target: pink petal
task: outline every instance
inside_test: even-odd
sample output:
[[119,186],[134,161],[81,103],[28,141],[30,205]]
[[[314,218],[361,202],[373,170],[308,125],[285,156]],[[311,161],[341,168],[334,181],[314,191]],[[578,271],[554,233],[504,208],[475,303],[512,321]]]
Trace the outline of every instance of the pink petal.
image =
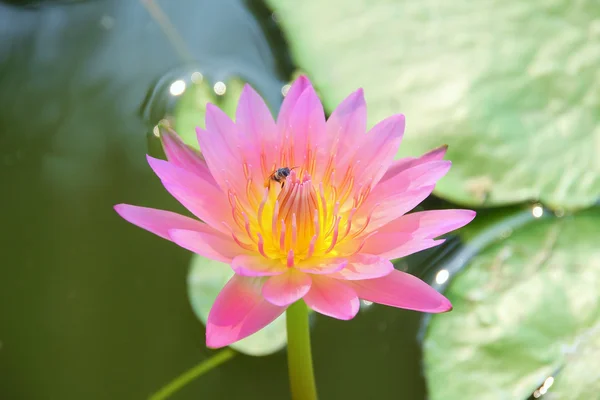
[[413,240],[399,247],[393,252],[388,253],[393,256],[391,259],[404,257],[427,249],[432,248],[441,244],[445,242],[445,239],[436,239],[438,240],[430,239],[420,239],[416,240]]
[[348,264],[348,260],[344,258],[328,258],[324,257],[320,258],[314,257],[309,259],[305,262],[301,262],[293,267],[307,273],[316,274],[320,275],[323,274],[327,275],[342,270]]
[[[214,104],[208,103],[206,107],[205,121],[206,131],[210,132],[213,137],[223,146],[229,150],[232,154],[236,154],[236,146],[240,136],[238,129],[234,123],[227,114]],[[203,153],[205,157],[206,159],[206,154]]]
[[[405,117],[401,113],[388,118],[380,122],[371,129],[367,134],[362,136],[359,149],[349,162],[355,168],[355,181],[359,183],[370,182],[374,185],[379,181],[393,161],[395,156],[398,151],[403,135],[405,127]],[[345,163],[341,160],[340,164]]]
[[[380,182],[371,192],[366,200],[357,213],[358,218],[371,210],[379,203],[378,208],[386,212],[386,214],[382,221],[387,222],[398,218],[415,207],[428,196],[433,190],[437,181],[447,173],[451,165],[450,161],[445,161],[432,161],[409,168],[401,172],[384,182]],[[412,204],[411,208],[407,208],[402,205],[403,200],[408,200],[408,205]],[[410,201],[412,196],[415,196],[415,201]],[[395,209],[391,212],[390,205]],[[370,226],[372,230],[376,223]]]
[[282,306],[287,306],[302,298],[309,290],[311,286],[312,280],[309,275],[297,270],[290,268],[287,272],[281,275],[271,277],[267,280],[262,289],[262,294],[266,300],[275,305]]
[[342,320],[348,320],[353,318],[357,313],[360,307],[359,299],[354,290],[343,281],[332,279],[322,276],[313,276],[311,289],[304,297],[305,303],[313,310],[325,315]]
[[344,158],[344,165],[340,164],[336,165],[336,170],[345,172],[348,166],[348,160],[345,159],[346,155],[353,155],[358,151],[361,138],[366,132],[366,127],[367,113],[363,90],[359,89],[350,95],[338,105],[329,118],[326,123],[326,134],[318,138],[317,149],[317,165],[320,170],[316,175],[321,178],[330,158],[337,155],[338,160]]
[[367,235],[393,220],[398,218],[414,208],[429,196],[433,190],[434,186],[432,185],[409,191],[402,192],[383,198],[378,201],[371,201],[371,196],[367,201],[356,213],[353,219],[353,229],[358,229],[364,225],[370,215],[370,221],[363,235]]
[[381,180],[383,182],[393,177],[399,173],[409,168],[432,161],[437,161],[442,160],[446,153],[448,147],[447,145],[443,145],[425,154],[418,158],[414,158],[410,157],[404,158],[397,160],[390,166]]
[[289,119],[291,115],[292,111],[301,95],[307,88],[312,86],[309,80],[306,76],[301,75],[293,82],[284,99],[278,114],[277,125],[282,132],[289,123]]
[[127,221],[155,234],[167,240],[171,240],[169,236],[168,231],[172,229],[182,229],[203,231],[207,225],[201,222],[179,214],[168,211],[125,204],[119,204],[114,206],[115,211],[123,218]]
[[[251,206],[246,194],[247,188],[246,174],[244,170],[244,160],[249,169],[249,161],[244,159],[243,155],[255,153],[254,147],[248,147],[250,142],[245,136],[240,133],[237,127],[225,113],[217,107],[211,104],[207,104],[206,113],[206,130],[196,128],[199,143],[208,166],[216,181],[224,192],[233,191],[244,206]],[[263,179],[255,179],[250,187],[252,195],[261,197],[261,192],[263,183]],[[252,170],[260,168],[260,165],[253,165]]]
[[246,84],[241,94],[236,111],[236,124],[240,133],[248,136],[249,139],[255,142],[260,142],[265,140],[274,143],[277,133],[277,128],[270,111],[263,99],[250,85]]
[[404,216],[379,229],[380,233],[399,232],[397,231],[411,232],[416,236],[421,237],[434,238],[453,230],[457,229],[471,222],[476,217],[476,212],[471,210],[459,209],[446,209],[444,210],[434,210],[411,213]]
[[172,229],[168,232],[172,241],[184,248],[195,253],[203,256],[207,258],[227,263],[231,262],[233,258],[246,251],[237,245],[232,239],[216,231],[195,231],[179,229]]
[[[262,164],[270,168],[277,160],[278,155],[274,150],[279,143],[278,130],[271,113],[269,109],[262,98],[250,85],[246,84],[240,96],[236,112],[236,124],[241,139],[239,145],[245,161],[254,167],[252,170],[252,175],[254,180],[260,183],[264,180],[261,169]],[[261,154],[264,154],[264,160],[261,160]]]
[[177,134],[168,130],[162,130],[161,135],[162,143],[168,160],[174,165],[178,167],[189,171],[196,174],[205,181],[217,187],[217,185],[202,155],[196,150],[191,148],[184,143]]
[[148,161],[153,170],[157,174],[167,191],[196,216],[218,230],[225,233],[230,233],[222,222],[226,221],[230,226],[234,226],[230,210],[228,206],[228,201],[221,190],[210,184],[198,176],[176,166],[168,162],[147,156]]
[[436,210],[412,213],[403,216],[379,228],[375,234],[368,239],[362,251],[378,255],[385,258],[392,259],[402,257],[442,243],[442,241],[432,239],[464,226],[473,220],[476,213],[470,210],[450,209],[448,210]]
[[277,117],[277,124],[281,130],[288,124],[291,113],[295,106],[298,99],[305,89],[312,86],[310,82],[306,76],[300,75],[294,82],[288,91],[279,109],[279,114]]
[[287,266],[278,260],[268,259],[260,255],[239,255],[233,259],[231,266],[235,273],[242,276],[267,276],[280,275],[284,273],[288,270]]
[[285,311],[286,307],[276,306],[262,298],[261,291],[264,279],[258,278],[250,278],[234,275],[218,295],[208,317],[206,327],[206,346],[212,348],[218,348],[223,347],[242,339],[258,331],[273,321]]
[[395,270],[385,277],[373,279],[356,281],[347,281],[346,283],[354,289],[359,298],[381,304],[401,308],[432,313],[446,312],[452,309],[451,303],[446,298],[424,282],[412,275],[399,271]]
[[417,189],[421,187],[435,185],[441,178],[447,174],[451,166],[451,161],[441,160],[420,164],[406,169],[375,188],[370,196],[378,197],[383,197],[396,194],[404,191]]
[[367,117],[366,104],[364,97],[364,90],[358,89],[341,102],[332,113],[330,117],[327,121],[327,134],[331,137],[343,139],[343,141],[355,142],[358,138],[366,132],[366,121]]
[[304,162],[313,156],[307,152],[314,152],[314,147],[318,139],[324,136],[326,128],[325,117],[322,105],[317,95],[312,86],[308,86],[300,96],[297,101],[289,117],[287,126],[284,126],[281,132],[286,140],[285,147],[291,149],[290,153],[293,157],[289,160],[290,166],[304,166],[309,169],[310,165],[304,165]]
[[390,273],[394,270],[393,264],[387,259],[375,255],[362,253],[353,255],[349,258],[347,266],[342,270],[327,276],[333,278],[347,280],[357,280],[370,279],[382,277]]

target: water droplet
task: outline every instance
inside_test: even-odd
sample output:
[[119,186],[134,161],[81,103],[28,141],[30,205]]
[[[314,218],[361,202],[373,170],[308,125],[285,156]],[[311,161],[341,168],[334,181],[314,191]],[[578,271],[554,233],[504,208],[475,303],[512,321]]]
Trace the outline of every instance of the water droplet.
[[226,93],[227,89],[227,87],[225,83],[221,81],[219,81],[215,83],[213,88],[215,93],[220,96],[224,95]]
[[543,208],[540,204],[536,204],[532,209],[532,214],[534,218],[538,218],[542,217],[544,213],[544,209]]
[[195,84],[199,84],[203,81],[204,77],[202,73],[198,71],[196,71],[191,74],[191,81]]
[[170,85],[169,91],[171,95],[175,96],[179,96],[185,92],[186,88],[186,82],[180,79],[175,81]]
[[435,278],[436,283],[440,285],[444,284],[448,279],[449,277],[449,272],[447,269],[443,269],[439,271],[438,271]]

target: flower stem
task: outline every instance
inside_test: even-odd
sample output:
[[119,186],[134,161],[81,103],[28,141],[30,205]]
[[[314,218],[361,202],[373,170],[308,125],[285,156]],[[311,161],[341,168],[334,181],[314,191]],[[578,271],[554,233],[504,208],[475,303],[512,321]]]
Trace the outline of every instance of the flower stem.
[[227,348],[215,354],[211,357],[201,362],[200,363],[176,378],[163,387],[157,392],[152,395],[148,400],[162,400],[167,398],[195,379],[232,358],[236,354],[231,348]]
[[317,400],[317,395],[313,370],[308,317],[308,309],[303,300],[299,300],[288,308],[286,312],[287,338],[288,366],[292,400]]

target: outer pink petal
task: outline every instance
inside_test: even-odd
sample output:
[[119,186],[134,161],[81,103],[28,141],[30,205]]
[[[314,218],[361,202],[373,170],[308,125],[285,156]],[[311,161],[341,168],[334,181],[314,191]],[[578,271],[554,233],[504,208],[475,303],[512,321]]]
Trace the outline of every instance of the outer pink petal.
[[375,255],[362,253],[353,255],[349,258],[347,266],[342,270],[327,276],[333,278],[347,280],[358,280],[379,278],[385,276],[394,270],[393,264],[387,259]]
[[341,102],[332,113],[330,117],[327,121],[327,133],[329,137],[342,139],[347,142],[355,143],[358,138],[366,132],[366,121],[367,117],[366,104],[364,97],[364,90],[358,89]]
[[246,84],[242,90],[236,111],[236,123],[239,133],[246,136],[252,141],[259,144],[261,141],[274,142],[277,135],[277,128],[273,119],[271,112],[262,98],[250,85]]
[[231,266],[235,273],[242,276],[269,276],[280,275],[284,273],[288,270],[287,266],[277,260],[268,259],[260,255],[251,255],[240,255],[234,258],[231,264]]
[[[290,166],[302,166],[307,158],[315,154],[308,154],[308,149],[313,152],[318,139],[324,136],[326,128],[325,117],[322,105],[317,95],[312,86],[308,86],[298,99],[288,119],[288,125],[283,127],[282,133],[285,139],[285,147],[293,151],[288,152],[292,155],[292,159],[289,160]],[[309,164],[304,167],[310,168]]]
[[209,314],[206,326],[206,345],[211,348],[217,348],[227,346],[252,334],[263,328],[283,313],[286,308],[273,305],[262,297],[261,290],[265,279],[257,278],[248,278],[234,275],[218,295]]
[[[276,148],[279,144],[278,130],[270,111],[262,98],[250,85],[246,84],[240,96],[236,112],[236,124],[240,138],[240,150],[244,156],[244,160],[253,167],[251,171],[254,182],[262,183],[264,180],[261,169],[263,164],[269,168],[277,161],[277,155]],[[261,159],[261,155],[264,155],[264,159]]]
[[[385,223],[398,218],[415,207],[428,196],[433,190],[437,181],[447,173],[451,165],[450,161],[445,161],[433,161],[415,166],[407,169],[401,172],[384,182],[381,182],[374,188],[365,202],[357,212],[356,217],[359,218],[367,214],[375,208],[380,208],[375,213],[385,212],[381,222]],[[369,229],[372,230],[376,227],[381,226],[381,223],[369,225]],[[410,208],[404,207],[404,201],[408,201]],[[413,196],[415,201],[410,201]]]
[[362,251],[378,255],[385,258],[392,259],[402,257],[434,246],[444,242],[439,240],[432,240],[435,238],[466,225],[474,219],[476,213],[470,210],[450,209],[448,210],[436,210],[412,213],[403,216],[379,228],[377,232],[368,239]]
[[323,274],[329,274],[334,273],[343,269],[348,264],[348,260],[345,258],[316,258],[310,258],[307,262],[303,263],[302,262],[294,266],[294,268],[307,273],[322,275]]
[[178,201],[199,218],[218,230],[225,233],[229,233],[227,229],[222,222],[225,221],[231,226],[235,225],[232,220],[231,213],[227,206],[228,202],[223,194],[219,189],[205,181],[197,175],[175,166],[171,163],[148,156],[148,161],[151,167],[161,180],[164,186]]
[[310,275],[291,268],[285,273],[281,275],[271,277],[267,280],[262,289],[262,293],[266,300],[275,305],[282,306],[287,306],[302,298],[310,289],[312,281]]
[[197,151],[191,148],[184,143],[177,134],[166,129],[161,131],[161,137],[164,150],[168,159],[173,165],[197,174],[200,178],[216,187],[217,185],[202,155]]
[[421,187],[435,185],[437,181],[447,174],[451,166],[451,161],[440,160],[421,164],[407,169],[399,173],[385,182],[377,186],[370,194],[375,199],[397,194],[404,191],[417,189]]
[[437,246],[445,242],[445,239],[413,239],[399,246],[392,251],[388,252],[385,256],[391,256],[388,258],[392,259],[404,257],[427,249]]
[[[236,145],[238,144],[240,136],[239,132],[235,124],[226,113],[214,104],[208,103],[206,106],[205,123],[206,127],[206,131],[210,132],[216,141],[218,139],[219,144],[227,149],[234,155],[240,155],[236,153]],[[206,159],[206,154],[203,153]],[[213,156],[217,156],[214,153]]]
[[211,229],[211,231],[195,231],[179,229],[170,229],[169,235],[172,241],[184,248],[207,258],[227,263],[231,262],[233,258],[246,251],[238,246],[231,238]]
[[204,231],[207,226],[201,222],[179,214],[168,211],[125,204],[119,204],[114,206],[115,211],[123,218],[127,221],[168,240],[172,240],[169,236],[168,231],[172,229],[186,229],[191,230]]
[[432,238],[437,237],[448,232],[459,228],[471,222],[476,217],[476,212],[471,210],[461,209],[446,209],[444,210],[434,210],[411,213],[404,216],[394,221],[379,229],[380,233],[388,233],[401,231],[406,232],[412,232],[414,236]]
[[[345,172],[348,167],[349,160],[345,157],[348,155],[354,155],[358,150],[361,137],[366,133],[366,127],[367,113],[363,90],[359,89],[347,97],[333,112],[327,121],[326,126],[326,135],[319,138],[317,145],[317,166],[321,168],[315,175],[320,178],[323,174],[331,156],[336,156],[337,160],[344,159],[344,164],[336,164],[336,170]],[[344,172],[337,175],[344,175]]]
[[[244,159],[244,154],[255,153],[252,147],[248,147],[250,142],[246,137],[240,133],[237,127],[225,113],[217,107],[211,104],[207,104],[206,111],[206,130],[196,128],[199,143],[208,166],[213,176],[224,192],[234,191],[239,201],[245,206],[250,206],[246,195],[247,187],[246,174],[244,170],[244,161],[246,161],[249,165],[250,161]],[[250,187],[255,197],[262,198],[262,191],[263,179],[255,179]],[[259,169],[261,165],[252,165],[252,170]]]
[[348,320],[353,318],[357,313],[360,307],[359,299],[353,289],[343,281],[332,279],[322,276],[313,276],[311,289],[304,297],[305,303],[315,311],[331,317],[343,320]]
[[353,229],[360,229],[369,219],[369,222],[363,236],[371,233],[389,222],[398,218],[414,208],[429,196],[435,187],[431,185],[408,191],[398,193],[381,199],[364,204],[355,215],[353,219]]
[[431,194],[437,181],[447,173],[451,165],[449,161],[439,160],[441,161],[431,161],[413,166],[402,171],[384,182],[380,182],[372,191],[367,199],[355,214],[353,226],[362,227],[367,218],[371,215],[370,223],[365,233],[370,233],[389,222],[398,218],[415,207]]
[[307,77],[302,75],[297,78],[293,83],[284,99],[279,111],[277,122],[280,131],[283,131],[286,125],[288,125],[290,116],[294,107],[299,98],[306,88],[312,87],[311,83]]
[[360,298],[366,300],[385,305],[401,308],[425,312],[436,313],[448,311],[452,309],[451,303],[446,298],[424,282],[412,275],[396,270],[386,276],[381,278],[357,281],[350,281],[345,282],[352,287]]
[[409,168],[425,163],[432,161],[437,161],[442,160],[446,153],[448,147],[447,145],[443,145],[425,154],[418,158],[414,158],[410,157],[400,159],[393,162],[386,172],[381,180],[383,182],[393,177],[399,173]]
[[352,158],[351,163],[355,169],[355,180],[359,183],[368,182],[377,183],[391,164],[399,148],[403,135],[405,127],[405,117],[401,113],[388,118],[380,122],[371,129],[367,134],[362,136],[359,146],[356,153]]

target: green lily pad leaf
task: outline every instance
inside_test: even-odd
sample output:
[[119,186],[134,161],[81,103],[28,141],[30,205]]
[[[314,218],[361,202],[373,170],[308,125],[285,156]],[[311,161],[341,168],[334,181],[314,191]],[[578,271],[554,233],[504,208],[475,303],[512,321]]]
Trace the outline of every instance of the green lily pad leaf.
[[600,393],[600,377],[598,373],[598,365],[600,358],[600,324],[597,325],[581,336],[581,340],[573,346],[572,351],[567,354],[567,363],[555,379],[553,386],[545,385],[550,387],[546,389],[557,399],[592,399]]
[[[195,254],[192,259],[188,276],[188,293],[193,310],[197,317],[205,324],[210,310],[218,294],[232,276],[233,272],[228,264],[207,259]],[[258,332],[229,346],[242,353],[254,356],[263,356],[277,352],[286,345],[286,332],[285,313],[283,315]]]
[[[600,221],[600,209],[596,208],[564,218],[534,219],[518,227],[505,239],[493,242],[472,258],[468,266],[451,281],[445,294],[453,302],[453,312],[433,316],[424,339],[424,362],[429,392],[431,400],[508,399],[523,399],[529,397],[548,377],[561,370],[556,379],[565,379],[571,389],[594,382],[598,386],[597,358],[586,355],[586,350],[577,358],[573,358],[573,349],[590,338],[590,332],[598,331],[600,324],[600,249],[597,238]],[[568,399],[586,399],[591,397],[575,397],[571,391]]]
[[226,81],[227,82],[218,81],[212,84],[205,79],[199,77],[187,85],[184,92],[180,96],[174,110],[174,129],[182,138],[185,143],[194,148],[199,149],[195,128],[200,127],[204,128],[206,104],[211,103],[216,105],[232,118],[235,118],[235,110],[244,85],[242,80],[234,78]]
[[600,197],[600,163],[595,162],[600,142],[600,80],[597,75],[600,62],[600,3],[595,0],[584,0],[576,3],[535,0],[525,2],[511,1],[489,3],[475,0],[406,2],[393,0],[340,0],[336,1],[304,0],[301,6],[290,0],[267,0],[285,32],[297,65],[309,74],[330,112],[347,94],[362,86],[365,90],[371,124],[400,111],[407,115],[407,130],[399,156],[418,155],[443,144],[450,145],[447,158],[453,160],[453,168],[435,189],[439,196],[467,206],[515,204],[527,200],[538,200],[554,208],[579,209],[595,203]]

